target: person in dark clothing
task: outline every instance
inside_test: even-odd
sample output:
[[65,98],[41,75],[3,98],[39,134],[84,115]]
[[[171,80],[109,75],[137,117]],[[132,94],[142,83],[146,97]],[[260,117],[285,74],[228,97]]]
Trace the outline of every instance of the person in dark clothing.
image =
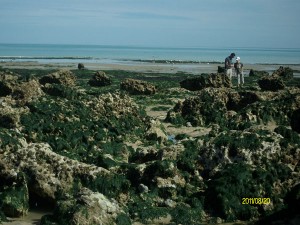
[[231,53],[225,60],[225,72],[226,74],[229,78],[231,80],[233,72],[232,70],[233,64],[232,60],[235,56],[235,53]]

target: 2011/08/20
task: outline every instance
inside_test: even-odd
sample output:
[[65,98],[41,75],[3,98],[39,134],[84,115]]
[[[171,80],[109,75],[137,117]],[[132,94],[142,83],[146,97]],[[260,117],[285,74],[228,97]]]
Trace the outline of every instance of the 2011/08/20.
[[253,205],[258,204],[265,204],[267,205],[271,203],[271,202],[270,198],[242,198],[242,204],[249,204]]

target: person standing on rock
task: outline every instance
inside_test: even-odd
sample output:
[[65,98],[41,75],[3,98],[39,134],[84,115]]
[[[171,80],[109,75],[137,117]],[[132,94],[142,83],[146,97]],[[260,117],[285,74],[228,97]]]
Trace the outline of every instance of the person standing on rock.
[[238,87],[242,87],[244,83],[243,65],[243,63],[241,63],[240,58],[241,57],[237,57],[236,60],[236,62],[234,64],[235,71],[237,76],[238,82]]
[[226,74],[229,78],[231,80],[233,72],[232,70],[233,64],[232,60],[235,56],[235,53],[231,53],[225,60],[225,72]]

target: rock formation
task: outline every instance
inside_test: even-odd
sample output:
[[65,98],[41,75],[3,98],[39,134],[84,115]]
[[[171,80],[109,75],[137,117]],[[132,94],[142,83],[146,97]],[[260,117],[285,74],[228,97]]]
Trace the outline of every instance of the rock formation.
[[62,70],[55,72],[48,75],[42,77],[39,81],[43,85],[47,83],[52,84],[60,84],[68,86],[72,86],[75,85],[76,79],[76,78],[72,72],[67,70]]
[[98,87],[110,85],[111,84],[111,80],[110,77],[107,76],[105,72],[101,71],[97,71],[89,81],[89,84],[92,86],[98,86]]
[[213,73],[208,76],[209,77],[201,76],[190,78],[189,78],[180,82],[180,86],[188,90],[193,91],[201,90],[208,87],[222,88],[223,87],[231,87],[231,82],[229,78],[224,74],[215,74]]
[[84,64],[82,63],[78,63],[78,69],[81,70],[85,68]]
[[281,90],[285,88],[285,85],[282,79],[278,77],[274,76],[264,76],[266,77],[262,77],[259,81],[258,79],[258,84],[261,89],[265,91],[276,91]]
[[152,95],[156,93],[156,89],[155,86],[147,82],[133,79],[125,79],[125,80],[121,82],[120,86],[121,90],[124,90],[131,94],[136,95]]
[[292,69],[288,67],[284,67],[280,66],[281,67],[277,70],[273,72],[272,76],[279,77],[286,80],[293,78],[293,71]]

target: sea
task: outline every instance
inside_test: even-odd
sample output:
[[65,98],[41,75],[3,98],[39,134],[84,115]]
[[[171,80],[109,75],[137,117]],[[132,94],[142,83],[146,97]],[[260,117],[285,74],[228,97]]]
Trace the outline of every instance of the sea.
[[152,47],[130,46],[95,45],[77,45],[55,44],[0,44],[0,61],[35,61],[47,63],[56,62],[54,63],[65,62],[112,63],[128,64],[154,62],[159,63],[223,63],[225,58],[233,52],[240,57],[242,62],[248,64],[269,64],[292,65],[300,65],[300,49],[296,48],[240,48],[235,47],[229,48],[205,47]]

